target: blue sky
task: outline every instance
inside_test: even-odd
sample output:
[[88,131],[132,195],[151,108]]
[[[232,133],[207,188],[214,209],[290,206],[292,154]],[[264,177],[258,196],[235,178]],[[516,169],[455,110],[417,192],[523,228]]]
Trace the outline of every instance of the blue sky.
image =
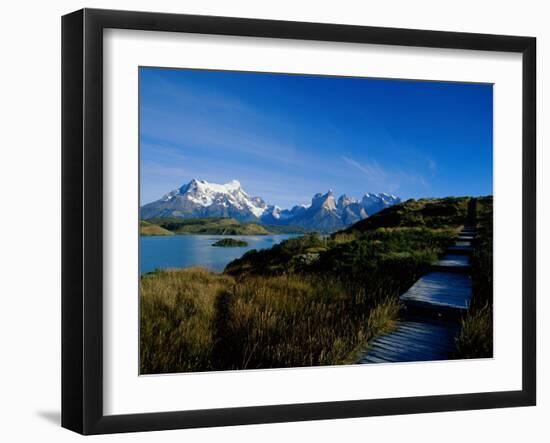
[[141,67],[140,72],[140,138],[141,204],[153,201],[194,178],[222,184],[236,178],[248,193],[285,208],[310,201],[314,194],[332,189],[336,195],[362,196],[366,192],[389,192],[406,199],[411,198],[492,194],[493,98],[492,85],[296,75],[172,69]]

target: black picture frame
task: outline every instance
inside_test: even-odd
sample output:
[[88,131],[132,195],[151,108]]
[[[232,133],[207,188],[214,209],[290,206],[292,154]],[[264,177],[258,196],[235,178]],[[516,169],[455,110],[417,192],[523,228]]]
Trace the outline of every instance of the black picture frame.
[[[155,13],[84,9],[64,16],[62,20],[62,426],[83,434],[95,434],[280,422],[509,407],[536,405],[536,77],[536,38],[492,35],[251,19]],[[103,412],[103,345],[102,340],[103,192],[103,110],[103,30],[109,28],[326,41],[522,53],[523,74],[522,121],[523,188],[522,227],[522,390],[493,392],[299,404],[288,404],[106,416]]]

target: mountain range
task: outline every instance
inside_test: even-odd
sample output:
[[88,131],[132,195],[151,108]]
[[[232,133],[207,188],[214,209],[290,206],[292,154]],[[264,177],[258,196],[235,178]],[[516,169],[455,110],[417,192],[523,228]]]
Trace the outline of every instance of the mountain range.
[[283,226],[296,226],[313,230],[332,231],[349,226],[385,208],[401,202],[400,198],[387,193],[366,193],[360,200],[343,194],[336,199],[332,190],[314,195],[309,205],[297,205],[290,209],[283,209],[274,205],[269,205],[260,197],[252,197],[244,191],[237,179],[225,184],[210,183],[203,180],[193,179],[188,183],[168,193],[158,200],[140,207],[140,219],[171,217],[194,218],[219,217],[229,217],[244,222],[252,222]]

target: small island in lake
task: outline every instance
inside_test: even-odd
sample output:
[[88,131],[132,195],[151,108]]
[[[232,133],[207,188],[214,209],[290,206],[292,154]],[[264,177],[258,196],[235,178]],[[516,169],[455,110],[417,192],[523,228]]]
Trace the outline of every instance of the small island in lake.
[[222,239],[212,244],[212,246],[221,247],[245,247],[249,245],[246,241],[230,238],[225,238],[227,239]]

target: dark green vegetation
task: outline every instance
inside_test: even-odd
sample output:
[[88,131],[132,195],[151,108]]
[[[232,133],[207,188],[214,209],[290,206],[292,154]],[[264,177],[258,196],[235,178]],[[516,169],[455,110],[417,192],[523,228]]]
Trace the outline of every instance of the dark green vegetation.
[[142,220],[140,223],[140,235],[144,236],[165,235],[173,235],[172,232],[167,230],[160,226]]
[[231,238],[225,238],[227,239],[223,239],[219,240],[212,244],[212,246],[221,247],[245,247],[249,244],[245,241],[240,240]]
[[458,197],[451,197],[440,199],[422,199],[416,200],[410,199],[398,205],[393,206],[386,209],[349,227],[343,232],[356,232],[372,230],[378,228],[407,227],[435,229],[455,228],[460,225],[464,224],[467,213],[468,198]]
[[243,223],[231,218],[179,218],[174,217],[170,218],[166,218],[150,219],[143,223],[148,223],[159,227],[174,234],[196,234],[219,235],[267,235],[271,233],[263,226],[253,223]]
[[473,286],[471,303],[467,315],[462,321],[462,329],[457,341],[458,351],[458,358],[485,358],[493,356],[493,198],[489,197],[477,198],[477,223],[478,235],[474,243],[475,251],[472,257],[472,282]]
[[315,231],[304,227],[289,225],[277,225],[263,224],[262,226],[266,229],[272,234],[301,234],[310,233]]
[[141,373],[156,373],[344,364],[354,362],[369,339],[392,328],[400,312],[399,295],[409,288],[453,242],[457,232],[465,222],[468,198],[449,198],[403,202],[328,237],[311,234],[285,241],[268,250],[251,251],[229,264],[221,275],[197,268],[150,273],[141,278]]
[[453,243],[453,239],[459,227],[464,224],[467,211],[467,198],[411,200],[389,208],[328,237],[312,234],[285,241],[268,250],[249,251],[243,257],[232,262],[226,268],[226,273],[233,275],[253,274],[274,275],[285,272],[331,274],[337,277],[356,281],[373,280],[373,275],[384,274],[388,272],[399,274],[395,281],[409,282],[408,276],[426,272],[430,264],[447,247]]

